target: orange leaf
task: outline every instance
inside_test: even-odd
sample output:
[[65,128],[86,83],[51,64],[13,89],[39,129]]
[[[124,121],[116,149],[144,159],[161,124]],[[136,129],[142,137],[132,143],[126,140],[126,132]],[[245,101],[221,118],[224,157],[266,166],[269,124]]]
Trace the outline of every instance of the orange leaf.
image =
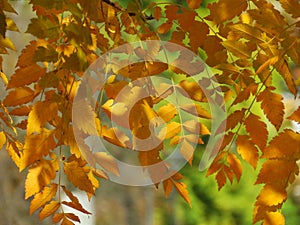
[[9,88],[13,88],[20,87],[31,84],[31,83],[35,82],[41,77],[46,74],[46,68],[43,68],[39,66],[36,64],[31,64],[30,66],[19,68],[11,78],[9,82],[7,87]]
[[10,91],[6,97],[3,102],[5,106],[16,106],[27,103],[33,100],[34,98],[34,91],[28,87],[19,87],[21,88],[17,88],[12,91]]
[[255,169],[257,165],[258,158],[259,156],[257,147],[254,144],[249,138],[247,135],[239,135],[236,141],[238,154],[239,153],[242,157],[242,158],[252,165],[253,168]]
[[298,109],[291,114],[288,118],[288,119],[293,120],[299,123],[300,123],[300,106]]
[[282,213],[278,211],[274,212],[267,212],[266,214],[262,225],[285,225],[285,219]]
[[173,184],[177,191],[185,200],[190,206],[191,208],[191,204],[188,192],[186,188],[186,185],[184,183],[180,182],[175,182],[177,181],[172,180]]
[[51,201],[49,204],[45,205],[45,207],[41,210],[39,218],[41,219],[39,220],[42,220],[57,211],[60,206],[60,203],[56,201]]
[[46,187],[39,193],[35,195],[33,200],[31,201],[30,208],[30,214],[31,214],[39,208],[43,206],[53,198],[56,194],[58,187],[58,185],[56,184],[51,184],[51,186],[50,187]]
[[36,161],[41,159],[43,155],[44,156],[48,155],[50,151],[56,147],[56,143],[54,137],[54,133],[53,131],[49,131],[44,129],[40,134],[34,135],[36,134],[27,135],[25,138],[25,143],[23,151],[22,159],[22,163],[20,166],[20,170],[22,170]]
[[76,187],[89,193],[94,193],[93,185],[92,184],[88,177],[88,176],[85,172],[84,168],[82,166],[81,167],[77,161],[73,161],[69,162],[64,162],[64,171],[69,181]]
[[277,185],[271,184],[266,184],[262,190],[261,191],[257,199],[256,205],[277,206],[277,205],[282,203],[286,200],[287,196],[287,193],[284,187],[281,187]]
[[51,160],[53,161],[45,160],[41,160],[29,169],[25,184],[25,199],[27,199],[36,193],[40,191],[46,186],[50,184],[52,180],[56,178],[56,172],[57,172],[59,168],[57,160]]
[[296,160],[300,158],[300,134],[288,129],[286,129],[277,136],[272,139],[269,145],[265,150],[263,153],[263,158],[272,159],[284,159],[289,158],[296,159]]
[[284,181],[284,180],[288,181],[288,179],[292,179],[293,177],[292,175],[298,174],[298,169],[297,165],[294,161],[278,160],[267,160],[263,165],[262,169],[261,169],[257,179],[256,184],[267,183],[279,183]]
[[194,9],[195,9],[199,8],[201,3],[202,3],[202,0],[186,0],[187,3],[189,8]]
[[166,197],[170,197],[169,196],[171,192],[173,187],[172,181],[171,179],[167,179],[163,181],[163,185]]

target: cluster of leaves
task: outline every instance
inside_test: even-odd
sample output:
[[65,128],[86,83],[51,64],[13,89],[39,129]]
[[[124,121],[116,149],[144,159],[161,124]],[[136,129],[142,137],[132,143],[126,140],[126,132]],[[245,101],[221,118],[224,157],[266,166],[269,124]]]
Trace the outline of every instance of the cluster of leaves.
[[[1,71],[1,77],[7,88],[8,94],[1,103],[0,120],[0,147],[5,145],[10,156],[20,170],[28,169],[25,187],[25,199],[33,197],[30,208],[30,213],[40,209],[40,220],[52,215],[53,223],[70,224],[80,220],[75,214],[64,213],[64,207],[70,207],[84,213],[89,214],[72,193],[68,182],[86,193],[90,199],[99,185],[99,178],[108,179],[107,171],[119,175],[119,170],[112,156],[97,153],[90,155],[78,147],[73,133],[74,129],[86,136],[95,134],[117,146],[134,150],[149,146],[139,146],[135,138],[147,139],[159,125],[153,123],[158,116],[166,123],[164,136],[156,135],[160,145],[147,151],[138,151],[138,158],[142,167],[162,163],[161,172],[171,173],[162,153],[166,146],[181,145],[180,153],[192,165],[193,145],[205,143],[201,137],[210,133],[202,121],[212,119],[207,109],[207,97],[196,82],[207,83],[207,89],[212,81],[208,79],[195,81],[188,76],[200,74],[203,70],[194,66],[192,58],[179,54],[171,66],[161,62],[151,61],[151,57],[160,51],[154,46],[149,46],[147,55],[142,48],[130,50],[142,58],[148,57],[148,61],[136,63],[115,72],[114,66],[108,68],[106,82],[101,91],[98,105],[108,119],[116,118],[116,123],[130,131],[116,135],[113,127],[100,117],[101,113],[92,113],[91,117],[98,127],[97,131],[91,130],[89,118],[81,118],[78,127],[73,127],[72,110],[74,96],[86,69],[102,54],[116,47],[131,41],[148,40],[162,40],[176,43],[203,57],[206,63],[214,69],[216,78],[221,85],[228,111],[228,117],[219,127],[226,127],[226,132],[218,154],[206,175],[215,174],[220,189],[229,181],[239,180],[242,174],[241,160],[245,160],[256,169],[259,162],[263,163],[258,175],[256,184],[264,184],[255,204],[253,223],[261,221],[265,224],[285,224],[280,209],[287,197],[286,189],[294,180],[299,171],[296,163],[300,158],[300,135],[282,124],[287,120],[300,121],[300,108],[290,115],[285,115],[283,99],[272,79],[275,73],[282,77],[290,92],[297,98],[297,90],[288,63],[300,64],[300,40],[297,31],[299,24],[296,19],[300,17],[300,4],[295,0],[279,0],[283,13],[266,0],[222,0],[208,5],[209,12],[201,1],[186,1],[187,7],[171,3],[153,3],[143,8],[138,1],[133,1],[123,8],[116,3],[103,0],[64,0],[52,1],[30,0],[37,17],[32,19],[26,32],[36,37],[21,51],[15,72],[9,80]],[[18,31],[12,20],[7,17],[5,12],[16,13],[6,0],[0,0],[0,46],[1,54],[8,54],[7,49],[15,49],[13,44],[6,36],[6,30]],[[118,93],[122,88],[139,79],[148,77],[149,96],[133,104],[130,97],[118,99]],[[175,173],[165,181],[157,182],[155,171],[148,170],[156,186],[162,183],[167,197],[174,188],[190,204],[188,194],[180,173]],[[175,105],[163,101],[173,93],[193,100],[196,111],[191,110],[190,105]],[[152,83],[151,77],[160,73],[172,81],[161,86]],[[189,75],[175,66],[184,63],[190,65],[191,70]],[[129,125],[123,125],[121,119],[126,114],[129,118]],[[61,201],[62,192],[66,194],[70,201]],[[133,95],[140,95],[143,89],[137,87]],[[181,125],[182,114],[189,119]],[[118,115],[114,115],[113,107],[119,107]],[[85,101],[81,106],[87,106]]]

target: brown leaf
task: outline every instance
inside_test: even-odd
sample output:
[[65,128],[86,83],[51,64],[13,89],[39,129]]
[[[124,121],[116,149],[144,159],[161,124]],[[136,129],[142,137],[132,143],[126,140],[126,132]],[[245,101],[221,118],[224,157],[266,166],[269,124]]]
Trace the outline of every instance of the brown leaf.
[[272,92],[273,88],[267,88],[257,96],[257,101],[262,101],[261,106],[262,110],[263,108],[264,113],[269,120],[275,127],[278,131],[281,126],[283,121],[284,113],[284,105],[282,101],[283,99],[281,95],[276,93]]
[[9,92],[3,102],[5,106],[17,106],[23,104],[25,104],[33,100],[35,96],[34,95],[34,91],[28,87],[19,87],[21,88],[17,88]]
[[254,113],[249,113],[251,114],[246,118],[245,122],[245,126],[247,131],[250,135],[251,139],[253,142],[255,144],[263,151],[266,145],[268,137],[268,133],[267,128],[265,123],[261,121],[259,116],[252,114]]

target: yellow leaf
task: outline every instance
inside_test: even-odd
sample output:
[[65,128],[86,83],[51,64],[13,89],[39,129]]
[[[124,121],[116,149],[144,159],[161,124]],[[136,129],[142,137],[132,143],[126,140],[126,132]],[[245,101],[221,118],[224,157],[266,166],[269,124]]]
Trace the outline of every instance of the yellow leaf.
[[0,149],[1,151],[6,142],[6,137],[4,132],[2,130],[0,133]]
[[42,220],[47,217],[56,212],[60,206],[60,203],[56,201],[51,201],[49,204],[45,205],[45,206],[41,211],[39,216],[40,220]]
[[33,200],[31,201],[30,208],[30,214],[31,214],[35,211],[41,207],[43,207],[47,202],[51,201],[51,199],[55,196],[58,189],[58,185],[56,184],[51,184],[51,186],[50,187],[46,187],[39,193],[35,195]]
[[25,143],[23,151],[23,154],[21,158],[22,160],[20,167],[21,171],[27,167],[28,166],[32,164],[36,161],[41,159],[43,155],[44,156],[48,155],[50,151],[56,147],[56,143],[54,137],[54,133],[55,132],[44,129],[40,134],[34,135],[36,134],[27,135],[25,138]]
[[30,113],[29,113],[27,130],[27,134],[29,135],[35,132],[40,133],[41,129],[45,126],[47,122],[54,120],[57,115],[58,111],[58,108],[57,103],[48,101],[42,102],[41,103],[40,101],[35,103]]
[[158,116],[162,118],[165,122],[169,122],[172,119],[177,115],[177,110],[175,106],[173,104],[169,103],[169,104],[163,106],[159,108],[158,113],[157,111]]
[[27,103],[33,100],[34,98],[34,91],[28,87],[19,87],[21,88],[17,88],[12,91],[10,91],[6,97],[3,102],[5,106],[15,106]]
[[87,174],[85,172],[84,168],[76,161],[73,161],[69,162],[64,162],[64,171],[68,179],[74,186],[79,188],[80,189],[89,193],[94,193],[94,191],[92,183],[89,179]]
[[239,153],[242,157],[242,158],[252,165],[253,168],[256,169],[258,158],[259,157],[258,150],[254,144],[249,138],[247,135],[239,135],[236,141],[238,154]]
[[[185,80],[184,80],[180,82],[178,87],[177,87],[179,92],[183,95],[196,101],[200,102],[204,101],[203,102],[207,101],[206,97],[198,83],[194,82],[189,82]],[[182,87],[183,89],[183,90],[181,89]]]
[[170,122],[172,123],[168,123],[166,126],[166,134],[165,139],[169,139],[172,138],[180,132],[181,128],[181,124],[180,124],[176,122]]
[[25,184],[25,199],[27,199],[40,191],[52,181],[56,176],[56,172],[57,172],[59,168],[57,160],[51,160],[53,161],[45,160],[40,160],[40,161],[30,168],[29,169]]
[[285,219],[282,213],[278,211],[274,212],[267,212],[266,214],[262,225],[285,225]]
[[245,120],[245,126],[247,131],[250,135],[251,139],[253,142],[255,144],[263,151],[266,145],[268,137],[268,132],[266,126],[266,124],[260,120],[260,117],[251,113],[250,114]]

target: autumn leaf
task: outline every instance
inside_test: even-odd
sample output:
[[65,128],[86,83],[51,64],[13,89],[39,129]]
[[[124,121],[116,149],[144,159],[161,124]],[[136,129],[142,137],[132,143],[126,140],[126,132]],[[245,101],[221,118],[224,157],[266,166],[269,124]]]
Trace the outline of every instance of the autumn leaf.
[[48,155],[52,149],[56,148],[56,143],[54,137],[54,133],[55,132],[44,129],[40,134],[31,134],[26,136],[24,148],[22,157],[22,163],[20,167],[20,171],[24,169],[36,161],[41,159],[43,155],[44,156]]
[[39,220],[42,220],[47,217],[51,215],[55,212],[57,211],[60,206],[60,203],[56,201],[51,201],[49,204],[45,205],[43,209],[41,210],[39,218],[41,219]]
[[271,123],[275,126],[278,131],[281,126],[283,121],[284,111],[284,105],[282,101],[283,99],[281,95],[276,93],[272,92],[273,88],[267,88],[262,92],[258,95],[257,100],[262,102],[261,106],[265,114]]
[[252,166],[255,170],[257,165],[259,154],[258,155],[258,150],[257,148],[254,144],[249,138],[249,137],[245,135],[239,135],[236,141],[238,154],[239,153],[242,157],[242,158],[252,165]]
[[83,167],[79,165],[78,161],[74,161],[76,160],[69,162],[64,162],[64,171],[69,181],[76,187],[89,193],[94,193],[94,191],[93,186],[86,173]]
[[268,137],[268,132],[266,126],[266,124],[260,120],[259,116],[258,116],[251,113],[250,114],[245,120],[245,126],[248,133],[249,133],[252,140],[254,144],[255,144],[263,151],[266,145]]
[[237,0],[239,1],[233,0],[221,0],[216,3],[209,5],[210,10],[210,14],[209,19],[213,20],[216,24],[219,24],[225,21],[233,18],[238,15],[239,15],[246,9],[248,4],[246,0]]
[[57,160],[51,160],[53,161],[45,160],[41,160],[33,166],[29,168],[27,177],[25,183],[25,199],[27,199],[33,195],[39,192],[46,186],[50,184],[52,180],[54,180],[56,176],[56,172],[57,172],[59,168]]
[[19,87],[9,92],[3,102],[5,106],[16,106],[27,103],[33,100],[34,98],[34,91],[28,87]]
[[56,184],[51,184],[51,186],[47,187],[44,188],[40,193],[36,194],[31,202],[30,207],[30,214],[31,214],[38,209],[43,206],[48,202],[55,196],[58,189],[58,185]]

